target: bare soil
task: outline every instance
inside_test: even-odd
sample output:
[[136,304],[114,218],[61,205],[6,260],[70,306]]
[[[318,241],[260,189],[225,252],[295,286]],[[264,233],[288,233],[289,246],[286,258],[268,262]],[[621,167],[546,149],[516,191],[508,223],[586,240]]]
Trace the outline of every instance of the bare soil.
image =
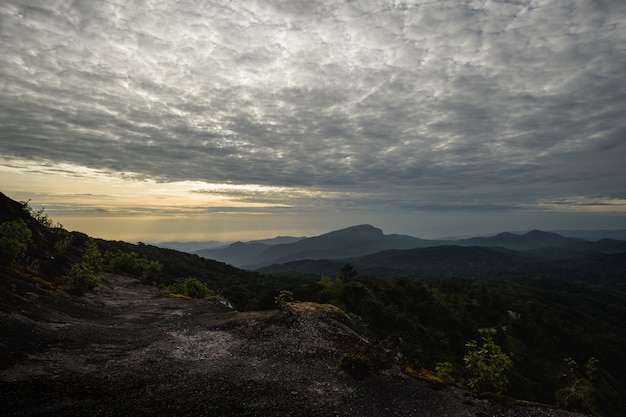
[[281,310],[254,312],[237,312],[223,299],[192,300],[163,296],[160,291],[133,278],[103,273],[103,283],[86,296],[73,296],[25,278],[2,273],[0,277],[0,400],[3,416],[162,416],[453,416],[572,417],[578,414],[536,405],[523,405],[476,398],[464,390],[452,387],[434,387],[408,376],[397,365],[358,381],[339,368],[343,356],[367,350],[368,342],[353,330],[347,317],[336,308],[308,303],[291,305]]

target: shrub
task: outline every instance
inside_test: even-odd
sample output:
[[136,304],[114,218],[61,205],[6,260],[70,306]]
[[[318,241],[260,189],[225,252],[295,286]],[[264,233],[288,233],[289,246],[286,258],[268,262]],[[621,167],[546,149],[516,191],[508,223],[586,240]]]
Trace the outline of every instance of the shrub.
[[288,290],[281,290],[280,292],[274,299],[276,305],[282,308],[283,307],[289,302],[293,302],[294,301],[293,292]]
[[8,222],[4,222],[0,224],[0,262],[7,265],[12,263],[19,259],[24,257],[32,234],[24,221],[20,220],[15,220]]
[[465,344],[468,350],[464,358],[465,370],[469,375],[467,382],[468,388],[475,392],[493,390],[499,394],[501,393],[510,385],[505,373],[513,367],[513,362],[507,354],[503,353],[500,347],[488,336],[483,338],[483,343],[480,347],[477,342],[473,340]]
[[78,294],[82,294],[86,291],[95,287],[100,281],[100,279],[96,272],[85,263],[81,262],[77,262],[71,266],[70,272],[67,278],[65,287],[68,292]]
[[93,239],[88,239],[84,245],[82,258],[82,262],[87,265],[95,271],[101,271],[103,266],[103,258],[101,253],[96,243]]
[[194,277],[189,277],[173,284],[168,287],[168,291],[175,294],[180,294],[194,298],[205,298],[210,297],[215,295],[215,292],[208,287],[205,283]]
[[39,209],[35,210],[30,205],[30,200],[27,201],[22,201],[21,203],[25,211],[33,218],[48,230],[52,230],[54,228],[62,228],[62,225],[60,224],[55,225],[53,221],[50,216],[46,212],[45,206]]
[[108,252],[105,255],[105,264],[114,271],[120,273],[124,273],[140,277],[146,280],[151,280],[155,278],[157,274],[162,271],[162,267],[161,263],[155,260],[149,260],[148,258],[141,256],[135,252],[127,252],[129,253],[119,252],[115,254]]
[[452,375],[454,369],[452,363],[448,362],[438,362],[435,367],[435,371],[438,376],[445,382],[450,383],[454,382]]
[[82,294],[86,291],[92,289],[100,282],[100,278],[98,274],[101,271],[103,262],[101,254],[94,240],[90,239],[85,242],[81,261],[72,265],[66,281],[66,290],[71,293]]
[[73,241],[73,237],[71,233],[66,230],[62,228],[56,228],[52,230],[57,239],[54,244],[55,248],[61,252],[65,252]]
[[586,366],[585,376],[579,376],[575,373],[579,365],[571,358],[564,359],[569,371],[563,375],[567,381],[567,385],[559,389],[555,394],[555,399],[558,406],[575,410],[587,413],[596,413],[596,409],[594,399],[594,392],[593,381],[598,370],[598,359],[589,356]]

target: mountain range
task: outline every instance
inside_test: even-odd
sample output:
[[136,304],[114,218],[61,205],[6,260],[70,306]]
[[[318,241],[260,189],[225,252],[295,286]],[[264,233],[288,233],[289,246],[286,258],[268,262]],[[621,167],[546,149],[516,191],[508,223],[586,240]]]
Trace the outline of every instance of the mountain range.
[[[435,250],[421,252],[417,249],[440,247],[448,247],[448,249],[438,249],[439,253],[448,253],[450,258],[464,258],[459,249],[452,251],[451,246],[460,248],[475,247],[491,248],[495,258],[502,262],[505,250],[518,252],[517,259],[526,259],[530,257],[546,259],[566,259],[587,254],[611,254],[626,252],[626,240],[604,239],[595,241],[574,237],[566,237],[556,233],[534,230],[521,234],[506,232],[488,237],[477,237],[454,240],[428,240],[406,235],[392,234],[384,234],[382,230],[371,225],[358,225],[307,238],[295,238],[291,241],[266,240],[262,241],[236,242],[225,247],[200,250],[193,252],[203,257],[220,261],[245,269],[257,269],[279,264],[288,264],[294,266],[293,262],[306,260],[310,266],[310,261],[333,260],[353,260],[358,257],[360,262],[376,264],[379,269],[384,268],[377,258],[389,259],[391,250],[400,251],[393,256],[417,259],[426,254],[435,254]],[[360,258],[377,254],[381,254],[366,261]],[[394,268],[401,272],[407,272],[406,268]],[[331,262],[333,268],[337,262]],[[471,251],[467,248],[463,253]],[[448,265],[456,261],[448,261]],[[406,265],[411,262],[402,262]]]
[[[33,217],[27,204],[12,201],[0,193],[0,221],[3,225],[3,257],[14,247],[22,251],[14,261],[0,257],[0,394],[5,415],[157,415],[167,408],[182,416],[209,415],[372,415],[465,416],[469,415],[546,416],[583,416],[528,401],[552,404],[559,392],[562,358],[598,358],[601,367],[592,389],[600,410],[587,415],[622,416],[624,384],[626,261],[625,242],[610,240],[593,242],[537,231],[451,241],[429,241],[401,235],[386,235],[373,226],[361,225],[310,238],[281,238],[237,244],[281,248],[273,256],[294,257],[317,254],[325,259],[295,260],[262,268],[269,273],[245,270],[192,254],[145,244],[97,239],[49,225],[47,217]],[[464,346],[494,328],[503,352],[515,353],[515,372],[511,374],[511,395],[525,399],[522,407],[512,407],[516,400],[498,396],[494,402],[439,382],[435,391],[430,391],[435,364],[447,362],[457,371],[452,378],[462,378]],[[68,285],[73,274],[85,272],[88,242],[96,243],[104,262],[97,285],[82,295],[73,293]],[[168,288],[183,281],[202,283],[220,295],[197,301]],[[114,259],[156,263],[160,271],[149,279],[122,272]],[[292,294],[297,301],[275,309],[283,294]],[[30,238],[10,239],[26,225]],[[371,251],[368,255],[329,259],[333,256]],[[314,271],[311,275],[299,273],[274,273],[278,267],[286,271]],[[422,247],[377,250],[396,244]],[[321,268],[340,278],[320,277]]]

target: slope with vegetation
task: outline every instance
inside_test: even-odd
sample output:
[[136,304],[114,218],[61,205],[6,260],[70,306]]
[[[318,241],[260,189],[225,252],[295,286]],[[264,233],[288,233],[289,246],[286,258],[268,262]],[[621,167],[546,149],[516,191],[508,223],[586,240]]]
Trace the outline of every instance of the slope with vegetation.
[[[266,412],[303,415],[324,414],[332,410],[341,415],[442,415],[503,415],[570,416],[567,412],[536,407],[521,409],[477,396],[470,397],[450,385],[497,392],[607,417],[621,415],[626,406],[621,394],[626,388],[624,363],[626,295],[607,286],[556,276],[506,278],[502,273],[468,279],[461,276],[462,268],[450,275],[435,271],[426,279],[364,274],[347,264],[331,275],[292,273],[268,275],[242,270],[201,257],[149,245],[95,240],[81,233],[69,233],[51,223],[42,211],[37,213],[1,195],[0,221],[10,230],[1,236],[3,252],[0,285],[2,352],[0,359],[0,391],[7,394],[2,403],[17,415],[95,414],[109,415],[122,412],[121,403],[145,415],[169,408],[176,415],[194,415],[211,412],[226,415],[257,415]],[[441,391],[424,390],[423,382],[448,387]],[[25,250],[14,237],[20,233],[29,240]],[[73,288],[72,277],[84,278],[86,285]],[[196,302],[192,297],[210,297]]]

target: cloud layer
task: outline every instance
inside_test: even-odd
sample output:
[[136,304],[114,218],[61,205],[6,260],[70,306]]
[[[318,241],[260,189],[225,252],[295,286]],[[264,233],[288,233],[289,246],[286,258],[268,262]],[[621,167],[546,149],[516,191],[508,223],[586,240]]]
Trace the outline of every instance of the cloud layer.
[[0,154],[10,159],[72,164],[110,172],[125,172],[161,182],[197,181],[215,184],[254,184],[271,188],[232,192],[238,198],[279,204],[282,197],[295,205],[321,201],[347,207],[393,208],[407,210],[556,208],[608,204],[625,199],[626,157],[626,3],[619,0],[590,0],[340,1],[269,1],[117,0],[93,2],[4,0],[0,6]]

